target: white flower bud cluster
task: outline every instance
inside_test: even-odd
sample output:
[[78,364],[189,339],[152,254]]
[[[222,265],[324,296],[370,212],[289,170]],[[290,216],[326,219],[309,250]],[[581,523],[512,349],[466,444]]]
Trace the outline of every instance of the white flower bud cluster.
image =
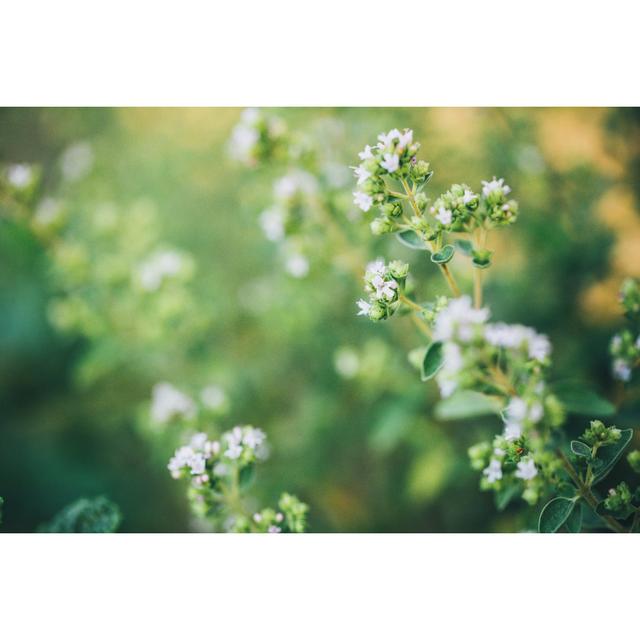
[[263,160],[270,158],[278,151],[286,137],[287,131],[283,121],[278,118],[266,115],[256,107],[243,110],[240,121],[233,129],[229,143],[229,152],[232,157],[246,165],[252,166]]
[[399,261],[394,261],[386,265],[381,258],[368,264],[364,277],[365,291],[368,295],[368,300],[361,299],[356,302],[359,309],[358,315],[368,316],[371,320],[379,320],[391,317],[397,308],[399,297],[408,273],[408,265]]

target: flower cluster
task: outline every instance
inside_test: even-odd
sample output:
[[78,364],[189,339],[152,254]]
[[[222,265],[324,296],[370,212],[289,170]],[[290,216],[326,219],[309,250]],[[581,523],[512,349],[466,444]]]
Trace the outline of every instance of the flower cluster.
[[631,380],[633,371],[640,363],[640,286],[636,280],[629,278],[622,285],[619,297],[627,318],[633,329],[626,328],[613,336],[610,345],[610,352],[613,359],[612,364],[612,373],[615,378],[625,383]]
[[430,212],[434,217],[437,222],[439,227],[448,231],[464,231],[465,225],[470,222],[473,212],[477,210],[479,202],[479,196],[472,191],[467,185],[454,184],[448,191],[438,197],[430,208]]
[[391,317],[399,307],[400,303],[399,297],[404,288],[408,272],[408,264],[398,261],[394,261],[386,265],[381,258],[368,265],[364,277],[365,291],[368,295],[368,300],[361,299],[356,302],[359,309],[358,315],[364,315],[375,321]]
[[508,200],[507,197],[511,192],[511,188],[504,183],[504,179],[498,179],[494,176],[492,180],[482,182],[482,199],[484,207],[484,213],[490,222],[497,225],[507,225],[513,223],[517,219],[518,211],[518,203],[514,200]]
[[267,508],[251,514],[244,504],[243,493],[250,484],[254,476],[256,463],[267,458],[268,452],[265,432],[252,426],[235,426],[216,439],[211,439],[204,431],[194,434],[187,444],[177,449],[167,466],[174,479],[186,478],[190,480],[189,499],[195,515],[209,518],[225,530],[236,532],[286,532],[299,533],[305,530],[308,507],[292,495],[285,493],[281,496],[277,510]]
[[158,290],[164,281],[179,277],[188,280],[193,272],[193,263],[190,257],[182,253],[172,249],[156,251],[140,264],[135,274],[137,280],[142,288],[147,291],[154,291]]
[[243,111],[240,122],[234,127],[229,144],[229,153],[239,161],[250,166],[278,155],[282,151],[287,135],[286,127],[283,121],[278,118],[265,115],[261,110],[254,108],[249,108]]
[[227,408],[227,398],[223,389],[216,385],[210,385],[201,390],[198,402],[194,399],[168,382],[159,382],[153,386],[150,413],[150,417],[153,424],[157,426],[163,426],[175,422],[181,422],[191,426],[200,417],[208,418],[215,415],[223,414]]

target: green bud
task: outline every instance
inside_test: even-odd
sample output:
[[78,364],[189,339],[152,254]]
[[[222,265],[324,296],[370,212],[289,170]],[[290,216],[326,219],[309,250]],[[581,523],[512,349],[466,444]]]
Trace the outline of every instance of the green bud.
[[402,215],[403,209],[401,203],[397,201],[393,202],[389,202],[383,205],[381,209],[382,214],[388,217],[398,217]]
[[590,427],[586,430],[582,436],[583,440],[592,447],[597,445],[601,446],[613,444],[619,440],[621,436],[621,431],[616,427],[606,427],[601,421],[595,420],[590,422]]
[[381,300],[373,302],[369,311],[369,317],[371,320],[378,321],[387,318],[387,308]]
[[633,471],[640,474],[640,450],[635,450],[628,453],[627,460]]
[[370,228],[373,234],[379,236],[393,231],[394,223],[388,218],[384,216],[376,218],[370,223]]
[[624,481],[616,487],[609,490],[608,496],[604,501],[604,505],[607,510],[616,512],[622,510],[630,505],[632,497],[629,487]]
[[398,260],[395,260],[389,263],[388,268],[390,273],[394,279],[399,280],[406,278],[408,274],[409,270],[409,264]]
[[424,212],[427,207],[429,200],[426,195],[422,192],[416,194],[414,199],[417,206],[420,211]]
[[423,160],[419,160],[416,164],[414,168],[415,175],[418,177],[423,177],[427,176],[430,172],[430,164]]
[[637,279],[627,278],[622,284],[619,296],[622,305],[625,311],[626,315],[632,318],[640,314],[640,285]]
[[472,468],[475,470],[480,471],[485,468],[488,463],[491,456],[492,450],[490,443],[486,442],[481,442],[469,448],[468,453]]

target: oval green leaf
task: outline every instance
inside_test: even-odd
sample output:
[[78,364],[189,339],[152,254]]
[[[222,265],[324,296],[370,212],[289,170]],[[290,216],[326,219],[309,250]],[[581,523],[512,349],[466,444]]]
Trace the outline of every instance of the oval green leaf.
[[407,230],[396,233],[396,236],[400,243],[412,249],[417,250],[427,250],[426,243],[412,230]]
[[431,254],[431,261],[437,264],[445,264],[449,262],[453,257],[455,252],[455,246],[448,244],[443,247],[438,252]]
[[583,442],[575,440],[572,440],[570,444],[571,451],[576,455],[582,457],[587,458],[591,458],[591,448]]
[[575,500],[563,497],[556,497],[547,503],[542,510],[539,518],[538,529],[540,533],[554,533],[566,522],[575,506]]
[[423,361],[422,366],[421,377],[422,381],[427,381],[435,376],[444,364],[443,353],[443,346],[441,342],[433,342],[428,348]]
[[484,394],[475,391],[467,390],[461,390],[446,398],[437,403],[434,409],[434,413],[435,417],[441,420],[457,420],[489,415],[497,415],[500,410],[500,406],[498,402],[492,398]]

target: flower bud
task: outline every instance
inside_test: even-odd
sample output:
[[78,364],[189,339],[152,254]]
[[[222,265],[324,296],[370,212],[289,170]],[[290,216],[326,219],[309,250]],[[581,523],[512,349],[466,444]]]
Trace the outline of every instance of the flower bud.
[[397,280],[403,279],[407,277],[409,270],[409,264],[398,260],[393,260],[395,261],[390,262],[388,266],[389,271],[392,277]]
[[392,232],[394,227],[394,223],[388,218],[384,216],[376,218],[370,223],[370,228],[372,233],[377,236]]

